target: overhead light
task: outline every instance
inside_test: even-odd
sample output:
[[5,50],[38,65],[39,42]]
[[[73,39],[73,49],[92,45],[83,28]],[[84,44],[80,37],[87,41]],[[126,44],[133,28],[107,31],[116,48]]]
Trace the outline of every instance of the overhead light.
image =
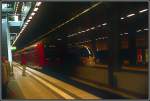
[[25,26],[21,27],[23,28],[27,27]]
[[137,31],[137,32],[141,32],[143,30],[140,29],[138,30]]
[[84,32],[86,31],[81,31]]
[[34,44],[33,47],[37,47],[37,44]]
[[23,27],[21,31],[22,31],[21,34],[25,29],[25,27]]
[[20,31],[22,31],[26,28],[22,28],[22,30]]
[[25,29],[23,28],[20,30],[23,31]]
[[119,34],[122,36],[124,34]]
[[27,25],[29,23],[27,22],[24,24]]
[[78,34],[76,33],[73,34],[74,36]]
[[33,16],[36,14],[33,12],[30,14]]
[[31,20],[27,20],[28,24]]
[[29,19],[32,19],[32,16],[30,16]]
[[58,38],[57,40],[63,40],[59,38]]
[[38,10],[37,6],[36,9],[35,7],[33,11],[37,12],[36,11]]
[[16,6],[18,7],[19,3],[18,1]]
[[28,25],[28,22],[26,22],[25,25]]
[[131,14],[127,15],[127,17],[130,17],[136,15],[134,14]]
[[22,29],[19,34],[20,34],[24,31]]
[[96,26],[99,27],[101,27],[101,25]]
[[123,33],[127,35],[129,33]]
[[108,24],[106,23],[101,24],[104,26]]
[[68,37],[73,37],[75,35],[71,35]]
[[77,32],[80,34],[82,32]]
[[36,6],[40,6],[42,2],[38,2],[37,1]]
[[119,18],[123,20],[125,18],[123,17]]
[[21,34],[20,32],[19,34],[15,39],[12,45],[13,46]]
[[148,9],[144,9],[140,11],[138,12],[141,13],[148,11]]
[[73,35],[69,35],[69,37],[73,37],[75,35],[71,34]]
[[91,30],[89,29],[85,30],[87,31]]
[[146,27],[144,30],[148,30]]
[[26,24],[25,23],[23,27],[26,27],[28,25]]
[[91,28],[92,30],[96,28],[94,27]]

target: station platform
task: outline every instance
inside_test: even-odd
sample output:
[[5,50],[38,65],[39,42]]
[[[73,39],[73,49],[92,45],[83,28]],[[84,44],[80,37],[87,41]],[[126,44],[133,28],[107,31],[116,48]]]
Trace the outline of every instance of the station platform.
[[[10,81],[8,85],[8,92],[7,99],[128,99],[126,98],[132,99],[136,99],[140,96],[129,92],[122,91],[118,89],[113,89],[99,84],[99,85],[91,83],[85,80],[79,79],[81,78],[72,77],[68,78],[68,77],[62,75],[58,75],[58,74],[48,70],[43,71],[42,69],[37,69],[26,66],[26,76],[24,76],[22,75],[23,71],[23,66],[18,63],[14,62],[13,63],[13,70],[14,74],[10,79]],[[100,69],[98,68],[92,68],[98,70]],[[92,72],[88,72],[89,75]],[[139,98],[143,98],[145,97],[141,97]],[[79,70],[82,71],[84,70]],[[84,76],[84,71],[83,74]]]
[[76,87],[72,85],[66,83],[62,81],[50,76],[35,70],[27,67],[26,72],[26,76],[22,76],[22,66],[17,63],[13,63],[14,76],[10,78],[10,81],[8,85],[8,99],[101,99],[103,98],[94,95],[90,93]]

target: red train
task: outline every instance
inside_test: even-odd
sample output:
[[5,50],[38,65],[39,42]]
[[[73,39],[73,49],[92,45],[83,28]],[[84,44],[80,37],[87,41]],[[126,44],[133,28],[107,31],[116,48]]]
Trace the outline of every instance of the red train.
[[38,42],[17,52],[16,51],[13,55],[14,60],[22,64],[28,65],[28,66],[36,68],[41,69],[44,67],[59,68],[65,68],[69,67],[70,68],[76,65],[83,64],[85,65],[90,64],[94,64],[95,62],[95,57],[93,52],[89,47],[85,46],[76,46],[70,47],[60,46],[48,45],[48,43],[44,43],[44,41],[39,41],[41,42]]

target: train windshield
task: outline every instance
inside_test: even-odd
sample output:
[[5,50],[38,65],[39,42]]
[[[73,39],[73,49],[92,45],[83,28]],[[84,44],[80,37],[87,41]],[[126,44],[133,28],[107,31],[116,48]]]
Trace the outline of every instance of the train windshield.
[[87,48],[81,48],[80,50],[80,54],[82,57],[86,57],[93,56],[93,53],[91,49]]

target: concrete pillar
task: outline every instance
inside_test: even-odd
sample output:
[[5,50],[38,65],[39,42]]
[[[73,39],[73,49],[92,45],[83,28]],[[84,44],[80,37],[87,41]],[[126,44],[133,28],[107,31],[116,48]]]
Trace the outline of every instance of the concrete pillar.
[[10,62],[10,68],[11,66],[10,70],[11,68],[11,74],[13,74],[12,61],[12,54],[11,49],[10,38],[10,34],[8,29],[8,25],[7,18],[3,19],[2,20],[2,56],[3,56],[7,57],[9,64]]
[[109,53],[108,71],[109,77],[108,75],[109,84],[111,87],[115,87],[117,86],[116,83],[116,79],[114,75],[114,71],[117,71],[121,69],[120,50],[120,32],[121,34],[120,28],[121,24],[120,26],[120,17],[119,6],[115,7],[115,6],[112,7],[112,11],[111,12],[109,8],[109,12],[107,13],[110,13],[106,16],[108,16],[108,28],[110,29],[110,33],[108,41],[109,51],[108,49]]
[[137,55],[136,43],[135,30],[134,32],[131,28],[130,31],[130,32],[128,36],[129,36],[128,39],[128,44],[129,48],[128,46],[129,52],[129,64],[131,65],[135,65],[136,63],[136,59],[137,61],[136,56],[137,58],[136,53]]

